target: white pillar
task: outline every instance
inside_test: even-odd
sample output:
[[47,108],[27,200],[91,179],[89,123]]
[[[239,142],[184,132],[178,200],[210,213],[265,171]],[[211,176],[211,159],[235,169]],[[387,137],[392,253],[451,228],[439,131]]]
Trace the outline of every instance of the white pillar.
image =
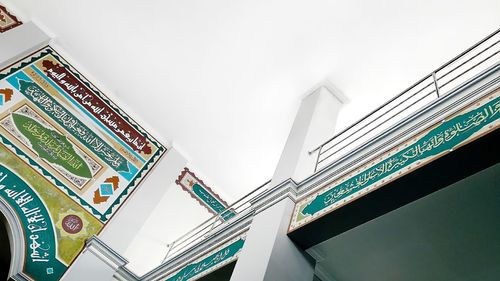
[[342,104],[346,102],[346,98],[333,86],[326,82],[313,90],[303,99],[284,148],[279,162],[274,174],[271,186],[275,186],[290,178],[297,182],[301,181],[313,173],[316,162],[316,154],[308,154],[311,150],[334,135],[334,131],[338,115]]
[[132,194],[113,217],[98,237],[119,254],[124,254],[134,239],[139,233],[143,227],[145,222],[159,203],[168,189],[175,180],[186,165],[187,161],[185,157],[172,147],[143,182],[139,185],[138,189]]
[[[294,205],[292,199],[287,196],[265,210],[257,214],[254,218],[246,239],[245,245],[241,252],[232,275],[231,281],[307,281],[314,279],[314,261],[291,241],[287,236],[287,232]],[[291,178],[297,182],[305,178],[313,173],[316,159],[314,155],[308,153],[311,149],[332,136],[339,110],[344,100],[340,93],[331,86],[321,85],[315,89],[303,99],[271,183],[271,188],[282,188],[276,186]]]
[[254,217],[251,227],[247,235],[244,247],[241,251],[230,281],[312,281],[314,273],[314,261],[308,258],[304,251],[298,248],[286,235],[294,205],[294,201],[287,197]]

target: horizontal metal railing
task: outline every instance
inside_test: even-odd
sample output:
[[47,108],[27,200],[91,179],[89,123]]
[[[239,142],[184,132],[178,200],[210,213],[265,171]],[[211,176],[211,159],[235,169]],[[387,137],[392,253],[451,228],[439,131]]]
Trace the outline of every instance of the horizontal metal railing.
[[[238,214],[241,214],[248,210],[251,206],[250,201],[268,189],[271,180],[269,180],[235,202],[226,208],[225,210],[205,221],[171,243],[167,245],[168,249],[162,263],[163,263],[179,254],[207,238],[210,234],[210,232],[219,226],[226,223],[231,220],[238,217]],[[234,216],[227,216],[228,213],[235,214]]]
[[317,153],[314,172],[331,164],[343,156],[366,143],[410,115],[421,110],[435,100],[444,96],[456,87],[492,66],[499,63],[500,41],[500,28],[494,32],[415,83],[402,92],[378,107],[325,142],[309,152],[311,154]]

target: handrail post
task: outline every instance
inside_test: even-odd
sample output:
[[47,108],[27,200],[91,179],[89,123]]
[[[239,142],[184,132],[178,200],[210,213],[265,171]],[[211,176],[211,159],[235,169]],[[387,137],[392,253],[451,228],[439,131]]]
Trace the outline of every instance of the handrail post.
[[173,242],[169,244],[167,244],[168,250],[162,262],[162,264],[165,262],[169,255],[172,249],[175,244],[176,241]]
[[319,147],[318,154],[316,160],[315,166],[314,169],[314,174],[317,170],[317,168],[319,163],[320,157],[322,150],[322,149],[324,145],[322,145]]
[[215,217],[214,221],[211,226],[210,230],[211,232],[214,228],[217,221],[219,220],[220,216],[221,213],[217,213],[219,214]]
[[432,72],[432,76],[434,84],[434,85],[436,89],[437,98],[440,98],[440,91],[436,77],[436,72]]

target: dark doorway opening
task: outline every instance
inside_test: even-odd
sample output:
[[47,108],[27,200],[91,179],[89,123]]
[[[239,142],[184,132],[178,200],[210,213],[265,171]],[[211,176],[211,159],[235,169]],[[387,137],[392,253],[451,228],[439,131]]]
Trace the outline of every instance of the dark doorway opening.
[[11,255],[8,231],[6,227],[7,221],[0,211],[0,280],[7,280],[8,278],[9,271],[11,259]]
[[199,281],[223,281],[227,280],[228,281],[231,279],[232,273],[236,264],[236,262],[232,262],[227,265],[226,265],[219,269],[199,279]]

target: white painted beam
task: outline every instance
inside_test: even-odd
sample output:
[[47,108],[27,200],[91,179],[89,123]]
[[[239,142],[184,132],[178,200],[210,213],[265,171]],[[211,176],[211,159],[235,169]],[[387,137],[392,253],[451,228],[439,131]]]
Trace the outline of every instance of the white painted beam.
[[50,37],[45,33],[36,25],[32,22],[27,22],[0,35],[0,70],[35,51],[47,45],[50,41]]

